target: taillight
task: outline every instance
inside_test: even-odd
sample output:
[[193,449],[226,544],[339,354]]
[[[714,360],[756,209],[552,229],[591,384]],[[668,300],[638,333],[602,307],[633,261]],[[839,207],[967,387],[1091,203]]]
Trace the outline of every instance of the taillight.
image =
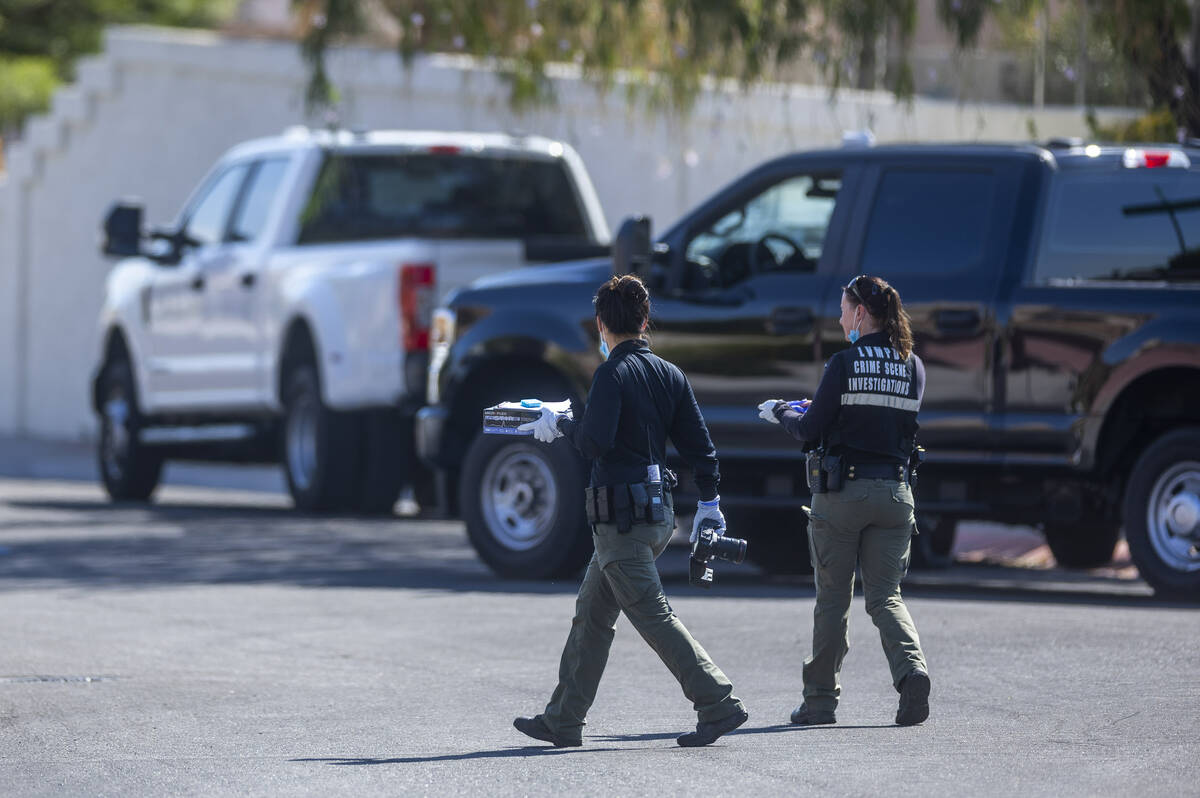
[[1190,168],[1190,160],[1186,154],[1179,150],[1149,150],[1138,148],[1127,148],[1123,155],[1123,164],[1125,168],[1159,168],[1163,167]]
[[457,155],[461,150],[460,146],[452,145],[433,145],[428,148],[428,153],[436,155]]
[[399,276],[399,300],[402,330],[402,343],[406,351],[425,351],[429,350],[430,327],[433,310],[436,298],[436,266],[431,263],[401,264]]

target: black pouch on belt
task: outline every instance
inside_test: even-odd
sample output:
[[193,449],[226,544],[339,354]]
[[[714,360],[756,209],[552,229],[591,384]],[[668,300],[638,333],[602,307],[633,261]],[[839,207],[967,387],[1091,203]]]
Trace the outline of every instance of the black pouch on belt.
[[640,523],[644,522],[648,519],[649,511],[649,498],[646,484],[641,483],[629,483],[628,488],[630,493],[632,505],[632,512],[635,523]]
[[596,489],[588,486],[585,490],[585,509],[587,520],[591,525],[597,522],[596,501]]
[[812,494],[826,493],[826,484],[825,475],[822,464],[822,453],[819,449],[808,452],[806,456],[806,478],[809,490]]
[[595,493],[595,510],[596,522],[607,523],[611,521],[611,506],[610,502],[611,490],[608,486],[599,486],[593,489]]
[[842,490],[844,477],[843,462],[841,455],[827,455],[823,458],[822,467],[825,473],[826,488],[828,492],[836,492]]
[[619,533],[624,534],[630,531],[634,521],[628,486],[624,485],[614,485],[612,489],[612,520],[617,526]]
[[664,482],[658,482],[656,483],[647,483],[646,488],[649,503],[647,507],[647,520],[651,523],[659,523],[665,521],[665,511]]

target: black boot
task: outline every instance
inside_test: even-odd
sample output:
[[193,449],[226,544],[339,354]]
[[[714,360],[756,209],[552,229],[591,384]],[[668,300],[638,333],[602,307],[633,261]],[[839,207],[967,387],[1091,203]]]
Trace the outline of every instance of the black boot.
[[723,735],[741,726],[748,718],[748,713],[744,710],[740,710],[727,717],[713,722],[698,722],[695,732],[685,733],[677,738],[678,745],[682,747],[696,747],[709,745]]
[[920,724],[929,717],[929,706],[928,699],[931,687],[931,683],[928,674],[920,670],[914,670],[905,677],[900,686],[900,696],[898,709],[895,721],[897,725],[906,726]]
[[513,721],[513,725],[517,730],[530,737],[539,740],[552,743],[556,747],[578,747],[582,745],[581,741],[568,740],[554,733],[545,723],[542,717],[538,715],[533,717],[518,717]]
[[835,712],[831,710],[818,711],[809,708],[803,703],[793,711],[789,719],[793,725],[815,725],[836,724],[836,719]]

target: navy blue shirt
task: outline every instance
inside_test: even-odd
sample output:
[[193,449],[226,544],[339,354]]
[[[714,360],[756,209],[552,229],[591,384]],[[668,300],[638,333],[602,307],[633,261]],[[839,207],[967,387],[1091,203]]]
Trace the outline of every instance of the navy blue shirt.
[[793,437],[812,447],[824,441],[831,453],[848,453],[854,462],[906,462],[911,451],[917,427],[916,417],[923,395],[926,377],[923,361],[914,353],[902,361],[884,332],[877,332],[863,336],[854,344],[830,358],[819,386],[806,413],[796,413],[783,401],[774,408],[774,414]]
[[645,482],[647,465],[666,463],[666,439],[670,439],[679,453],[692,469],[701,500],[712,500],[717,494],[719,467],[715,449],[689,383],[679,368],[652,353],[646,341],[634,339],[621,342],[596,370],[583,415],[579,422],[562,417],[557,426],[583,456],[592,461],[591,486]]

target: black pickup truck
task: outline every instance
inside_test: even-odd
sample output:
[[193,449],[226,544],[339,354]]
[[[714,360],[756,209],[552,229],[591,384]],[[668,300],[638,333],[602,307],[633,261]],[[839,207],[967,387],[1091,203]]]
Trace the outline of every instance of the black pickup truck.
[[[454,293],[436,313],[427,406],[418,413],[417,449],[439,474],[441,503],[464,518],[473,544],[486,562],[505,576],[546,577],[568,573],[583,565],[591,548],[580,499],[585,473],[568,445],[480,435],[481,408],[503,399],[570,397],[579,413],[599,357],[590,298],[611,273],[638,272],[652,289],[652,347],[682,368],[691,381],[721,458],[721,500],[733,534],[751,539],[750,553],[770,571],[808,568],[800,506],[808,500],[801,451],[794,441],[758,418],[756,405],[764,399],[812,396],[827,358],[846,345],[837,321],[842,287],[859,272],[884,276],[901,292],[928,375],[918,438],[930,453],[916,488],[920,526],[915,557],[934,564],[948,555],[958,520],[981,519],[1039,526],[1060,564],[1080,567],[1108,562],[1122,529],[1141,573],[1161,593],[1200,597],[1200,151],[1167,144],[1125,147],[1052,141],[1045,145],[886,146],[803,152],[769,161],[727,186],[652,242],[648,219],[628,219],[615,240],[613,257],[490,276]],[[678,507],[687,507],[687,480],[676,493]]]

